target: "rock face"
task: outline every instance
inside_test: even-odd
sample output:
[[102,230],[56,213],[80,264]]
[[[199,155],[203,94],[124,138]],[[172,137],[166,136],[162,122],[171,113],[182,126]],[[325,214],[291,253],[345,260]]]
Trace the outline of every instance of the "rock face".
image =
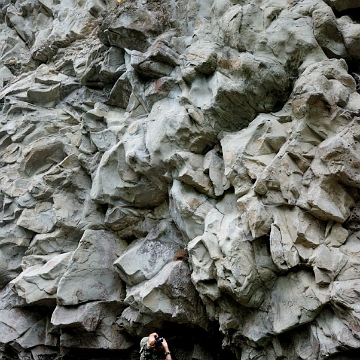
[[283,360],[357,359],[360,346],[360,73],[360,0],[186,0],[0,0],[0,358],[5,360],[76,359],[138,359],[140,338],[158,330],[167,338],[174,359],[181,360]]

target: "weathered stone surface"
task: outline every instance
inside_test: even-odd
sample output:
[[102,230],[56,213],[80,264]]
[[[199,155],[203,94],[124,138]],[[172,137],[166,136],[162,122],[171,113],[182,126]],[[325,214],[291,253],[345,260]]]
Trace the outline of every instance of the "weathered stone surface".
[[39,233],[46,233],[51,232],[54,228],[56,221],[52,203],[47,202],[43,202],[38,204],[34,209],[25,209],[22,213],[18,220],[18,225],[26,229]]
[[318,8],[312,12],[312,17],[314,24],[314,35],[319,44],[327,55],[327,56],[332,57],[347,57],[347,47],[345,47],[343,40],[342,35],[338,27],[336,18],[331,8],[320,2]]
[[[217,71],[205,81],[193,81],[190,91],[190,96],[195,97],[199,91],[197,88],[201,87],[206,93],[199,97],[197,105],[203,107],[205,116],[209,118],[210,123],[214,128],[224,130],[237,130],[246,127],[256,116],[260,112],[269,112],[273,110],[277,102],[280,101],[288,87],[289,78],[280,63],[269,58],[261,57],[257,57],[248,53],[240,53],[233,51],[229,51],[229,53],[224,53],[224,58],[219,59],[219,63],[224,65],[222,71]],[[239,107],[243,109],[239,114],[238,110]],[[256,74],[255,78],[252,74]]]
[[133,0],[0,0],[0,357],[8,359],[137,359],[139,339],[157,330],[168,340],[173,357],[179,360],[251,359],[274,360],[317,360],[358,358],[359,344],[360,242],[359,146],[360,70],[357,61],[360,57],[358,0],[244,0],[165,1]]
[[120,280],[113,269],[112,265],[116,258],[124,250],[125,244],[118,239],[113,233],[102,230],[86,230],[83,235],[76,250],[71,258],[69,265],[59,283],[57,293],[57,301],[59,305],[76,305],[90,301],[111,300],[120,300],[123,296],[123,288]]
[[213,201],[203,194],[198,193],[191,187],[177,180],[173,180],[173,185],[170,191],[170,210],[175,223],[182,232],[187,238],[188,240],[200,235],[204,232],[204,221],[207,214],[215,205],[214,201]]
[[181,149],[196,153],[197,154],[202,153],[206,147],[211,145],[214,140],[212,133],[206,134],[207,129],[204,124],[197,124],[189,115],[185,107],[180,104],[177,99],[167,98],[155,103],[149,115],[146,123],[147,131],[145,134],[145,141],[147,152],[149,153],[153,166],[163,168],[170,160],[172,155]]
[[148,280],[155,276],[166,264],[174,258],[175,253],[184,247],[184,243],[181,235],[174,225],[166,221],[161,221],[158,226],[143,239],[133,242],[118,258],[114,264],[119,271],[121,279],[129,286],[135,285],[145,280]]
[[109,304],[95,301],[96,302],[89,302],[81,305],[77,307],[57,306],[52,314],[51,322],[56,326],[63,328],[76,328],[90,332],[95,330],[106,313],[106,308],[109,307]]
[[[49,304],[54,305],[56,302],[56,296],[58,285],[68,266],[72,253],[65,253],[53,257],[48,260],[46,256],[42,257],[40,256],[35,259],[35,264],[26,267],[22,273],[16,278],[10,282],[19,296],[25,299],[27,304]],[[27,260],[25,256],[23,261]],[[23,262],[23,268],[25,267]]]
[[[300,271],[300,272],[292,274],[286,277],[279,277],[279,278],[272,292],[270,303],[271,308],[270,313],[273,320],[273,330],[278,334],[292,327],[309,322],[314,319],[320,311],[323,305],[329,301],[329,294],[313,284],[312,276],[305,272]],[[287,289],[286,291],[281,291],[280,288]]]
[[[51,331],[52,325],[48,319],[42,319],[26,332],[26,334],[19,338],[16,342],[18,344],[24,349],[31,349],[31,351],[34,355],[33,356],[41,355],[45,353],[54,354],[50,352],[51,347],[57,346],[57,336],[52,334]],[[44,338],[43,334],[47,334]]]
[[138,52],[134,49],[131,53],[131,66],[140,74],[147,77],[154,78],[158,78],[164,76],[170,75],[176,65],[178,65],[178,59],[177,61],[178,54],[173,50],[169,46],[169,42],[165,39],[160,38],[155,41],[145,53]]
[[[187,323],[206,328],[208,323],[203,306],[190,280],[190,273],[188,265],[184,262],[180,261],[173,261],[164,266],[153,278],[144,283],[138,284],[130,288],[124,301],[133,309],[139,312],[142,316],[147,315],[148,320],[153,321],[149,315],[154,312],[158,313],[161,319],[179,323]],[[158,291],[164,295],[160,298],[157,295]],[[144,325],[149,327],[145,320]]]
[[129,4],[124,4],[128,11],[122,11],[122,7],[119,6],[118,10],[105,19],[104,23],[102,24],[103,34],[101,34],[105,42],[117,47],[126,49],[142,51],[147,50],[156,36],[161,34],[165,27],[165,19],[161,19],[161,11],[150,11],[143,7],[138,8]]
[[[323,358],[329,356],[327,355],[335,354],[338,352],[335,345],[340,344],[338,345],[342,346],[346,345],[352,347],[357,348],[359,340],[352,333],[349,329],[346,323],[344,323],[342,319],[338,318],[330,309],[325,309],[311,326],[312,335],[313,333],[319,339],[317,353],[318,353],[317,358]],[[333,338],[334,340],[330,341],[328,340]],[[341,355],[337,356],[341,359]]]
[[91,191],[91,197],[95,200],[100,202],[117,204],[115,199],[123,200],[138,207],[156,206],[165,200],[165,194],[162,189],[152,182],[145,176],[135,171],[126,163],[124,146],[120,141],[106,152],[102,158],[94,178],[94,180]]
[[229,133],[225,135],[221,142],[223,152],[225,168],[225,174],[231,185],[234,186],[235,192],[240,196],[248,192],[252,186],[253,182],[257,177],[273,159],[276,153],[284,143],[288,136],[285,128],[277,121],[276,116],[261,114],[251,123],[249,127],[238,132]]
[[173,173],[173,178],[179,180],[188,185],[191,186],[200,192],[212,197],[214,196],[214,190],[210,178],[205,174],[204,167],[204,157],[200,155],[187,152],[177,152],[172,156],[171,161],[176,169]]
[[79,241],[81,237],[81,232],[75,233],[69,229],[59,228],[52,232],[43,234],[35,234],[32,239],[31,243],[27,249],[27,255],[46,255],[63,253],[70,252],[74,251],[77,247]]
[[358,36],[360,29],[359,24],[355,22],[350,18],[347,16],[343,16],[338,20],[342,35],[344,39],[344,42],[347,48],[350,55],[356,57],[354,58],[359,58],[360,54],[360,44]]
[[5,344],[18,338],[29,330],[34,325],[41,319],[41,314],[35,314],[30,311],[15,308],[10,310],[0,310],[0,323],[2,336],[1,341],[2,344]]
[[123,73],[117,80],[112,89],[110,93],[109,98],[107,101],[107,104],[112,105],[118,106],[119,107],[126,108],[129,102],[130,97],[132,92],[132,85],[130,81],[129,80],[127,73]]
[[1,284],[0,282],[1,287],[4,286],[21,272],[21,262],[27,247],[15,246],[12,244],[5,244],[0,247],[0,251],[1,267],[0,265]]
[[254,250],[259,248],[246,240],[238,241],[244,235],[242,229],[237,226],[236,197],[228,195],[223,201],[218,203],[217,208],[210,211],[206,217],[204,234],[193,239],[188,245],[188,249],[193,261],[193,268],[192,277],[197,289],[203,297],[208,297],[213,301],[220,298],[222,292],[228,294],[241,304],[251,308],[260,306],[269,287],[271,287],[276,276],[274,272],[276,269],[269,254],[264,249],[260,251],[261,255]]

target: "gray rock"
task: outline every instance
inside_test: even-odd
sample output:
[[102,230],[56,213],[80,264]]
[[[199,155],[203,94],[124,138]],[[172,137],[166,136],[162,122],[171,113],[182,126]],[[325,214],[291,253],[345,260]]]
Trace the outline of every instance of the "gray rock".
[[52,203],[46,202],[38,203],[36,207],[32,209],[24,209],[19,218],[17,224],[18,225],[24,228],[32,231],[38,233],[47,233],[53,230],[56,223],[56,219]]
[[[48,260],[46,256],[44,257],[38,256],[35,260],[35,264],[26,268],[18,277],[14,279],[11,283],[18,295],[22,298],[24,298],[27,304],[35,304],[52,305],[56,304],[56,295],[60,279],[64,274],[68,266],[72,253],[65,253],[53,257]],[[27,261],[26,257],[24,257],[23,262]]]
[[190,280],[190,272],[186,263],[181,261],[174,261],[167,264],[151,279],[147,281],[145,285],[141,283],[130,288],[124,301],[132,308],[143,315],[149,315],[155,311],[158,315],[160,319],[178,323],[188,322],[197,326],[206,328],[208,325],[208,319],[206,318],[203,306]]
[[[156,206],[162,203],[165,199],[165,194],[162,188],[153,183],[145,176],[133,170],[125,161],[125,155],[124,144],[120,142],[108,150],[102,158],[96,173],[94,179],[91,191],[91,196],[95,201],[102,202],[108,202],[116,204],[116,199],[121,199],[138,207]],[[118,170],[114,170],[115,165]]]
[[147,50],[155,36],[161,34],[164,29],[164,22],[161,22],[161,15],[160,11],[149,11],[145,8],[142,7],[138,8],[129,6],[126,12],[122,11],[122,7],[121,4],[116,12],[116,10],[106,18],[103,24],[103,32],[101,36],[107,44],[107,41],[110,45],[125,49],[142,51]]
[[187,152],[176,152],[172,157],[170,161],[176,169],[173,172],[172,176],[173,178],[181,181],[186,184],[191,186],[200,192],[212,197],[214,196],[214,192],[210,178],[205,174],[204,167],[204,157],[200,155]]
[[105,312],[106,314],[107,303],[104,303],[95,301],[82,304],[77,307],[57,306],[52,314],[51,323],[56,326],[62,328],[75,328],[89,332],[93,331],[97,328]]
[[[331,8],[320,3],[317,9],[313,11],[312,16],[314,24],[314,35],[319,44],[327,55],[329,57],[339,57],[343,58],[348,56],[347,51],[347,47],[345,47],[343,40],[342,35],[338,27],[336,18]],[[329,37],[333,41],[331,42],[328,41]]]
[[47,347],[51,348],[57,346],[57,336],[51,332],[55,328],[50,322],[50,318],[43,318],[38,322],[33,325],[25,334],[16,340],[16,343],[20,345],[24,349],[34,349],[35,347],[39,347],[44,346],[47,352]]
[[339,18],[338,22],[341,33],[344,39],[344,42],[348,50],[350,55],[355,57],[358,58],[360,53],[360,44],[358,38],[359,30],[360,32],[359,24],[356,23],[352,21],[352,19],[347,16],[342,16],[344,17]]
[[121,107],[126,109],[129,102],[130,96],[132,92],[132,85],[128,78],[127,74],[125,73],[118,78],[111,91],[110,94],[107,104],[116,106]]
[[164,76],[170,75],[174,68],[178,63],[178,54],[168,46],[170,45],[166,39],[160,37],[153,43],[145,53],[140,52],[135,50],[131,51],[131,60],[130,65],[139,73],[147,77],[152,77],[156,78]]
[[79,243],[78,247],[71,258],[69,265],[60,280],[56,296],[58,305],[76,305],[90,301],[111,300],[120,300],[123,296],[123,288],[120,280],[112,266],[117,256],[124,250],[125,244],[118,241],[113,233],[101,230],[86,230]]
[[0,358],[30,360],[68,358],[138,358],[139,339],[161,329],[175,358],[204,360],[215,359],[314,360],[355,358],[360,346],[358,295],[360,272],[359,121],[360,93],[358,1],[338,0],[212,0],[187,2],[132,0],[0,0]]
[[155,276],[168,262],[172,261],[177,251],[183,249],[184,245],[182,237],[173,224],[166,221],[161,221],[158,226],[143,239],[133,242],[121,255],[114,263],[118,270],[121,278],[127,285],[132,286],[138,284],[144,280],[148,280]]
[[7,310],[0,310],[0,325],[2,337],[1,342],[5,344],[18,338],[22,335],[28,331],[39,321],[41,321],[42,316],[31,311],[20,309],[15,308]]
[[[273,328],[276,333],[280,333],[298,324],[302,324],[307,323],[315,319],[324,304],[326,304],[329,300],[330,294],[318,287],[313,285],[312,275],[302,271],[298,273],[293,273],[288,276],[279,278],[273,290],[270,302],[272,310],[269,312],[273,314]],[[278,291],[284,287],[288,290],[286,291]]]
[[215,206],[215,202],[210,199],[206,196],[197,192],[191,187],[177,180],[174,180],[173,185],[170,191],[170,211],[175,223],[187,239],[192,239],[204,232],[204,221],[207,214]]

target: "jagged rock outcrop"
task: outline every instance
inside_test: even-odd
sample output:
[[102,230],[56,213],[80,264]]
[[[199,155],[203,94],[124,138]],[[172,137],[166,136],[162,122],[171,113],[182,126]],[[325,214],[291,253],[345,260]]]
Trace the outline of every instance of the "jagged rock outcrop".
[[174,360],[242,359],[291,360],[356,359],[360,346],[359,318],[360,290],[360,177],[360,92],[360,2],[356,0],[195,0],[190,2],[137,0],[0,0],[0,356],[4,359],[138,359],[139,340],[156,329],[168,339]]

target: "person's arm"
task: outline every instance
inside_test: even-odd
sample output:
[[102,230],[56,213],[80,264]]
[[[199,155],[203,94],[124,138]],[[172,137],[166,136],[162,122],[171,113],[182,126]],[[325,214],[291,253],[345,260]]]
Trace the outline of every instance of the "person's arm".
[[141,340],[140,348],[141,347],[140,353],[142,353],[147,350],[152,351],[154,350],[157,333],[152,333],[146,339],[146,337]]
[[156,340],[156,339],[158,336],[158,334],[154,332],[155,333],[151,333],[148,338],[148,342],[147,342],[150,347],[154,347]]
[[165,360],[172,360],[171,354],[169,350],[169,347],[165,339],[165,337],[162,342],[163,350],[164,348],[164,353],[166,357],[165,356]]

